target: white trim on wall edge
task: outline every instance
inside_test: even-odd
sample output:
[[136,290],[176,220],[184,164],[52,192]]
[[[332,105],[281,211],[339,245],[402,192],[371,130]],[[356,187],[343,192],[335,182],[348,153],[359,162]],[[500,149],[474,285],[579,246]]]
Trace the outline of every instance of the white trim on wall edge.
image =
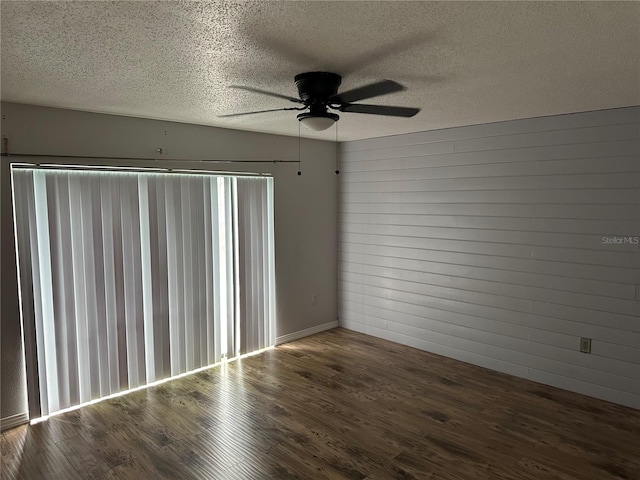
[[292,341],[331,329],[339,326],[338,320],[329,322],[312,327],[302,330],[288,334],[282,336],[276,337],[275,345],[278,345]]
[[28,413],[24,412],[24,413],[17,414],[7,417],[0,419],[0,431],[4,431],[18,426],[24,424],[28,423],[29,421]]

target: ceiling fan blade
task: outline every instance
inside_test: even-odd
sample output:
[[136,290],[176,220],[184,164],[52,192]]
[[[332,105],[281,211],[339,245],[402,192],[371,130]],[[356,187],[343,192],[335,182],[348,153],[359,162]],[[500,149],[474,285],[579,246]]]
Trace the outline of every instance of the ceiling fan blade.
[[295,110],[303,110],[306,108],[300,108],[293,107],[289,108],[285,108],[271,109],[256,111],[237,113],[221,115],[216,116],[219,118],[226,117],[232,117],[248,115],[263,113],[280,111]]
[[338,94],[330,98],[330,102],[342,103],[346,104],[387,94],[401,91],[406,88],[398,83],[391,80],[384,80],[379,82],[378,82],[344,92]]
[[353,104],[348,104],[337,109],[343,112],[358,113],[378,115],[402,117],[412,117],[417,114],[420,110],[419,108],[392,106],[375,105]]
[[288,100],[292,102],[299,103],[304,103],[298,98],[292,97],[284,95],[255,88],[237,85],[230,85],[229,88],[233,88],[261,94],[266,95],[277,98]]

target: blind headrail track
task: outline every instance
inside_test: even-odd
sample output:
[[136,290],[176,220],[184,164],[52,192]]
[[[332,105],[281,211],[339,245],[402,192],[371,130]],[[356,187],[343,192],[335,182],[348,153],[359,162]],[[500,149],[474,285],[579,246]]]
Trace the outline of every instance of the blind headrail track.
[[[33,160],[24,162],[18,161],[12,162],[12,166],[16,168],[33,169],[71,169],[78,170],[85,169],[109,171],[148,172],[185,173],[191,173],[195,174],[208,173],[232,175],[255,175],[270,176],[270,173],[213,171],[188,167],[197,164],[259,164],[298,163],[298,160],[265,159],[243,160],[201,159],[191,159],[175,158],[167,159],[136,157],[97,156],[75,155],[41,154],[15,153],[7,153],[3,152],[1,156],[11,159],[22,160]],[[46,163],[37,160],[82,160],[86,161],[105,160],[120,162],[155,162],[158,166],[85,165],[66,163]],[[184,162],[186,167],[180,168],[162,166],[166,162]]]
[[104,156],[74,155],[46,154],[12,153],[2,152],[1,157],[18,158],[32,158],[55,159],[97,160],[143,161],[147,161],[163,162],[167,161],[201,163],[219,163],[221,164],[232,163],[298,163],[298,160],[266,159],[238,159],[234,160],[222,159],[198,159],[176,158],[168,158],[128,157]]

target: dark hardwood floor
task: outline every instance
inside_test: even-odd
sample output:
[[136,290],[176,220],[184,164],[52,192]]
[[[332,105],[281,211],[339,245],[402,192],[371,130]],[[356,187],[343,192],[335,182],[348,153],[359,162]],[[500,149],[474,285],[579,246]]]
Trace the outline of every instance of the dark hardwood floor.
[[342,329],[337,329],[284,345],[252,357],[60,415],[33,426],[23,426],[1,434],[1,479],[190,479],[421,479],[472,480],[476,479],[571,480],[640,479],[640,411],[627,408],[523,380]]

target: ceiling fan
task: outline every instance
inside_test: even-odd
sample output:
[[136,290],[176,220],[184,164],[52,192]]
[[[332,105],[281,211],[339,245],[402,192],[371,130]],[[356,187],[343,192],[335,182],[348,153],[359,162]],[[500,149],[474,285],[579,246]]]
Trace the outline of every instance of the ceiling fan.
[[332,113],[328,109],[351,113],[358,113],[399,117],[412,117],[419,112],[420,108],[361,104],[355,102],[405,90],[403,86],[396,82],[389,80],[384,80],[340,93],[337,92],[342,80],[340,75],[329,72],[307,72],[296,75],[294,79],[299,94],[299,98],[292,97],[251,87],[233,85],[229,87],[270,96],[301,104],[299,107],[289,107],[223,115],[218,117],[229,117],[288,110],[296,110],[304,112],[297,115],[297,119],[308,128],[318,131],[327,129],[339,119],[339,115]]

